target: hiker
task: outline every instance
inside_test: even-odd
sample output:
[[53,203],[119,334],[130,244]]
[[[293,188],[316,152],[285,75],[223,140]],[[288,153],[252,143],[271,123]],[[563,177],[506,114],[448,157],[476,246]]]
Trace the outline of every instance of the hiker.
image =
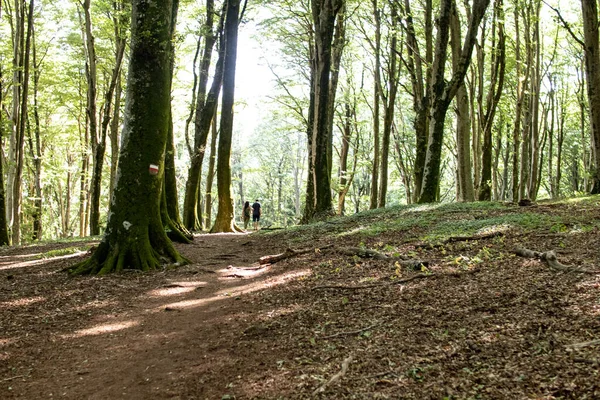
[[250,220],[252,213],[252,208],[250,205],[249,201],[246,201],[243,207],[243,211],[242,214],[243,218],[244,228],[246,230]]
[[261,205],[258,199],[256,199],[254,204],[252,205],[253,213],[252,219],[253,221],[254,229],[256,232],[259,228],[259,225],[261,213]]

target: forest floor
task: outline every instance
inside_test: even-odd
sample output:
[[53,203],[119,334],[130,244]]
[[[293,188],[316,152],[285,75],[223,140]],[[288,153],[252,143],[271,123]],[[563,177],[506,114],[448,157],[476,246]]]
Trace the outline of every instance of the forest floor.
[[[453,204],[395,207],[338,218],[308,226],[246,234],[198,235],[192,245],[178,245],[178,249],[193,262],[189,266],[146,273],[128,272],[102,277],[69,277],[62,269],[88,256],[92,241],[50,243],[0,249],[0,399],[301,399],[600,399],[600,196],[560,202],[541,202],[528,207],[496,203]],[[559,263],[553,268],[543,259],[515,256],[517,246],[544,253],[554,249]],[[288,249],[287,258],[261,266],[260,257],[281,253]],[[410,260],[422,261],[427,267],[411,267]]]

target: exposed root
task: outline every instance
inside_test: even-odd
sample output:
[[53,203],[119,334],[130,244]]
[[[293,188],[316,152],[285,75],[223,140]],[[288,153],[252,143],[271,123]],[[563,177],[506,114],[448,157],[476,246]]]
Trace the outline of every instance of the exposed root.
[[326,388],[337,381],[346,374],[347,371],[349,366],[353,359],[353,355],[351,354],[342,362],[341,369],[337,374],[336,374],[328,381],[318,388],[313,392],[313,395],[316,395],[325,391]]
[[111,245],[106,237],[99,245],[90,258],[65,269],[72,275],[102,275],[114,272],[121,272],[127,269],[146,271],[158,269],[171,265],[180,266],[190,262],[179,254],[168,239],[162,230],[152,241],[149,234],[144,237],[126,238],[116,241]]
[[328,245],[320,248],[314,248],[298,250],[295,250],[288,248],[282,253],[273,255],[262,256],[259,260],[259,264],[262,265],[272,264],[282,260],[300,255],[309,253],[314,252],[319,252],[332,247],[332,245]]
[[522,257],[529,258],[535,258],[539,259],[543,261],[552,269],[561,271],[585,273],[596,274],[600,273],[600,271],[594,270],[590,270],[568,266],[563,264],[558,261],[555,251],[539,252],[523,248],[516,248],[513,252],[517,255]]
[[339,285],[326,285],[313,287],[312,290],[334,289],[335,290],[359,290],[372,288],[389,286],[408,283],[414,280],[420,279],[441,276],[436,274],[419,274],[412,277],[395,281],[376,284],[364,285],[351,286]]
[[377,323],[379,324],[374,324],[364,328],[358,330],[346,332],[341,332],[327,336],[322,337],[321,339],[329,339],[342,336],[350,336],[357,335],[382,325],[382,323]]

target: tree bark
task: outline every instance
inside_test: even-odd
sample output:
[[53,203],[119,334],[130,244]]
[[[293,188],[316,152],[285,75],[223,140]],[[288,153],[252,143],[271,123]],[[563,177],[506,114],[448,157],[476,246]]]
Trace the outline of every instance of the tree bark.
[[[226,38],[223,40],[223,25],[225,18],[224,10],[219,24],[218,33],[212,34],[212,18],[209,18],[207,9],[207,21],[204,28],[207,34],[200,69],[200,79],[196,101],[194,152],[191,156],[191,162],[189,167],[184,200],[183,217],[183,225],[189,230],[201,229],[202,225],[198,215],[199,192],[202,166],[206,149],[206,144],[211,125],[216,114],[218,100],[223,82],[226,45]],[[212,51],[217,35],[222,36],[219,45],[218,58],[215,69],[215,74],[209,92],[205,95],[209,68]],[[211,0],[207,1],[207,8],[210,4]]]
[[[471,139],[471,120],[469,99],[465,83],[463,82],[458,88],[456,96],[456,136],[457,158],[457,201],[470,202],[475,201],[473,180],[471,166],[471,155],[470,151]],[[451,35],[452,57],[453,71],[459,68],[462,41],[461,36],[460,21],[455,7],[451,17],[451,25],[450,23]]]
[[[8,229],[6,217],[6,196],[5,189],[4,166],[0,156],[0,246],[10,245],[10,241],[8,233]],[[3,103],[4,86],[3,88],[3,72],[2,65],[0,65],[0,110]],[[5,112],[0,112],[0,148],[3,148],[2,138],[5,137],[3,116]],[[0,1],[0,19],[2,19],[2,6]]]
[[588,98],[592,150],[594,163],[592,171],[592,187],[590,193],[595,194],[600,193],[600,47],[599,30],[598,9],[596,0],[581,0],[584,32],[586,78]]
[[238,26],[240,7],[240,0],[228,0],[224,30],[225,30],[225,57],[223,71],[223,89],[218,150],[217,171],[218,206],[217,215],[210,233],[235,232],[233,201],[231,194],[231,168],[230,163],[234,114],[233,109],[235,90],[235,80],[237,53]]
[[311,147],[310,172],[312,176],[312,194],[313,206],[310,214],[306,216],[309,220],[324,218],[333,215],[331,189],[331,177],[329,173],[329,161],[326,156],[331,153],[329,149],[330,143],[328,134],[330,90],[330,78],[332,57],[331,53],[336,17],[344,5],[344,0],[311,0],[313,20],[315,30],[314,65],[314,77],[312,89],[314,97],[314,116],[312,126],[308,127],[311,131]]
[[[76,274],[103,274],[130,268],[144,271],[158,268],[166,263],[181,264],[187,262],[176,250],[167,236],[160,215],[160,197],[164,174],[164,155],[169,123],[171,79],[171,66],[173,54],[172,42],[178,5],[177,0],[166,0],[161,3],[134,0],[132,10],[131,53],[127,85],[124,128],[119,161],[118,180],[110,207],[107,228],[103,239],[89,259],[72,267],[70,271]],[[151,165],[158,166],[158,174],[153,175]]]
[[377,209],[379,183],[380,151],[380,102],[382,95],[381,68],[381,10],[379,9],[377,0],[372,0],[374,22],[375,24],[375,44],[373,48],[375,60],[374,75],[373,110],[373,151],[372,168],[370,202],[370,209]]
[[377,206],[381,208],[385,207],[388,185],[389,156],[392,126],[393,125],[396,103],[396,99],[399,82],[397,60],[397,34],[398,16],[395,4],[391,4],[391,37],[388,57],[389,61],[388,68],[388,89],[387,98],[384,98],[385,107],[384,112],[384,122],[381,151],[380,177]]
[[494,39],[492,45],[494,51],[491,62],[492,68],[490,83],[486,100],[486,110],[482,119],[483,135],[482,158],[478,199],[480,201],[490,201],[492,197],[492,128],[496,112],[503,90],[505,71],[505,58],[506,52],[504,26],[504,17],[503,4],[502,0],[496,0],[494,8],[494,21],[492,31],[495,39],[496,30],[497,32],[498,42],[496,47]]
[[430,113],[431,121],[430,125],[426,160],[422,188],[418,203],[429,203],[437,200],[440,180],[441,153],[443,142],[445,117],[450,103],[463,81],[469,66],[478,28],[490,0],[475,0],[472,8],[472,12],[458,68],[453,73],[451,81],[446,83],[444,76],[449,36],[448,30],[452,8],[455,6],[453,0],[442,0],[438,22],[438,31],[436,41],[436,47],[432,81],[432,107]]

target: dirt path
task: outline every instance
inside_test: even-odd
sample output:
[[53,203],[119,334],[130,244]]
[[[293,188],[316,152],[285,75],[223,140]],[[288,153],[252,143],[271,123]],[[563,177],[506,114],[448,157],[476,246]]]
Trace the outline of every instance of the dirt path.
[[[37,264],[36,254],[49,248],[33,248],[29,251],[9,252],[2,256],[0,270],[2,316],[0,324],[0,398],[137,399],[177,398],[190,387],[189,376],[200,377],[226,370],[228,376],[235,370],[236,356],[227,338],[241,329],[246,315],[252,314],[252,304],[245,300],[244,295],[283,282],[268,268],[259,268],[254,264],[260,256],[281,250],[278,246],[269,247],[258,235],[200,235],[192,245],[180,246],[182,253],[193,261],[192,265],[162,273],[125,275],[118,277],[69,279],[57,271],[72,260],[48,260],[43,264]],[[202,393],[200,380],[196,392]]]

